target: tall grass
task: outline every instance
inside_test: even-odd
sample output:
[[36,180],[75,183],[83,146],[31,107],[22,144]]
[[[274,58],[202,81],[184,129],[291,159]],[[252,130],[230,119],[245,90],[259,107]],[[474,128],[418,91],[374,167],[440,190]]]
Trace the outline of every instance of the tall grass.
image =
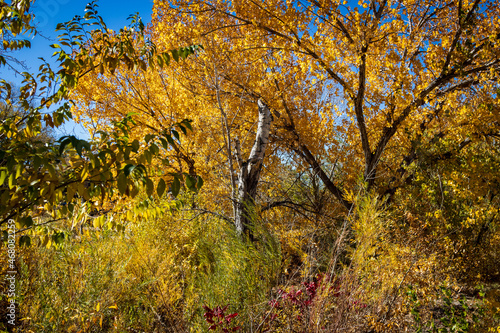
[[[269,231],[269,225],[286,225],[287,221],[271,221],[267,224],[254,217],[254,242],[239,236],[230,222],[206,211],[182,207],[170,210],[151,207],[151,213],[116,215],[115,222],[127,226],[123,232],[105,223],[97,229],[90,219],[79,228],[74,228],[73,221],[56,226],[72,235],[59,245],[18,248],[18,322],[14,332],[209,332],[205,308],[227,307],[227,314],[238,314],[230,324],[241,332],[423,332],[435,329],[443,331],[449,323],[478,332],[498,327],[500,320],[496,291],[486,288],[484,295],[478,298],[478,291],[471,287],[465,292],[459,280],[448,274],[450,269],[442,264],[450,252],[434,245],[439,235],[425,232],[403,213],[388,205],[374,193],[360,193],[355,199],[355,208],[342,222],[321,231],[321,239],[332,241],[310,250],[319,238],[312,225],[295,234],[293,228],[283,230],[279,237]],[[292,266],[284,251],[295,251],[300,254]],[[456,304],[461,304],[464,311],[456,312]],[[5,296],[5,282],[1,286]],[[330,230],[332,237],[324,236]],[[8,265],[2,261],[3,270]]]
[[174,210],[173,213],[157,214],[133,221],[119,221],[127,225],[125,231],[121,232],[106,227],[96,228],[89,222],[77,231],[62,224],[58,226],[73,235],[57,246],[23,248],[19,255],[19,290],[21,295],[18,301],[21,320],[17,332],[93,332],[124,331],[169,332],[207,332],[208,326],[203,317],[203,306],[229,305],[230,310],[239,313],[236,319],[242,328],[249,328],[262,312],[271,286],[275,281],[280,269],[280,257],[279,242],[261,226],[255,229],[260,241],[254,242],[243,239],[236,234],[233,227],[226,221],[210,215],[198,214],[190,210]]

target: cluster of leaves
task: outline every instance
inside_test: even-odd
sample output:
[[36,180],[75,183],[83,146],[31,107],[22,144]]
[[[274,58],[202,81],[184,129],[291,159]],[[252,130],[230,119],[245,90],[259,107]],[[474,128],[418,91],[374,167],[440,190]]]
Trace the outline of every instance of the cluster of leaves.
[[210,325],[208,328],[209,330],[220,331],[226,333],[238,331],[240,328],[239,326],[235,326],[231,323],[234,318],[238,316],[237,312],[230,314],[226,315],[226,311],[229,305],[223,307],[219,306],[214,307],[213,309],[205,305],[203,307],[205,311],[204,315],[206,322]]
[[[143,145],[137,140],[129,140],[129,130],[134,121],[129,116],[114,124],[114,131],[110,134],[101,132],[98,141],[90,142],[72,136],[60,138],[59,145],[46,146],[28,141],[23,143],[13,140],[3,151],[2,166],[0,170],[0,194],[2,223],[14,218],[19,221],[20,229],[33,226],[33,220],[26,217],[50,216],[55,220],[73,214],[75,204],[81,201],[95,201],[101,208],[106,202],[115,200],[116,196],[124,196],[135,197],[143,186],[148,196],[155,194],[161,198],[166,192],[166,180],[172,183],[171,191],[174,196],[178,194],[181,185],[180,176],[149,173],[147,167],[160,152],[158,144],[167,140],[159,136],[149,136]],[[186,174],[185,180],[188,187],[193,190],[199,189],[202,183],[200,179]],[[184,126],[190,122],[183,122]],[[29,130],[29,124],[25,129]]]
[[25,36],[36,32],[32,22],[33,16],[29,11],[33,0],[14,0],[9,4],[4,0],[0,1],[0,2],[0,34],[2,41],[2,51],[0,51],[0,66],[11,65],[8,63],[14,60],[12,57],[4,54],[4,52],[13,51],[24,48],[28,48],[32,45],[28,39],[19,39],[18,36]]
[[[120,63],[132,64],[145,71],[145,66],[153,66],[153,57],[162,66],[169,63],[160,59],[169,59],[167,53],[157,54],[155,45],[144,38],[144,26],[137,14],[132,17],[132,27],[138,27],[140,31],[133,33],[134,29],[122,30],[118,36],[110,32],[97,12],[95,1],[87,6],[87,12],[83,18],[78,17],[57,27],[65,31],[60,37],[61,44],[70,48],[67,53],[59,45],[54,45],[60,68],[55,74],[48,64],[41,65],[38,76],[23,72],[25,78],[19,95],[13,96],[11,85],[2,80],[0,90],[6,104],[20,110],[3,118],[0,130],[0,198],[1,202],[0,225],[11,219],[18,220],[21,228],[30,228],[33,220],[25,218],[48,214],[55,220],[73,213],[74,203],[79,200],[95,200],[101,204],[119,194],[134,197],[143,185],[148,195],[152,195],[156,185],[156,193],[160,197],[166,192],[167,182],[172,182],[171,190],[173,195],[178,195],[183,179],[190,190],[198,190],[202,184],[201,178],[194,175],[161,175],[148,171],[154,157],[162,154],[159,145],[166,149],[180,139],[176,128],[185,134],[192,129],[190,120],[183,120],[158,134],[147,136],[144,143],[129,138],[129,131],[133,123],[132,114],[127,114],[123,119],[114,122],[109,133],[101,130],[96,141],[88,141],[69,136],[61,138],[58,143],[48,144],[37,139],[45,127],[57,128],[72,117],[69,102],[64,103],[51,113],[42,113],[43,108],[68,99],[69,93],[78,83],[78,79],[97,67],[109,69],[112,73]],[[34,30],[30,25],[32,17],[28,12],[30,2],[20,1],[8,6],[2,1],[2,25],[16,34]],[[195,52],[200,47],[194,46],[170,51],[177,62]],[[98,33],[105,42],[99,49],[88,43],[89,33],[91,39]],[[34,97],[43,95],[40,105],[32,106]],[[57,87],[56,93],[48,94],[53,87]],[[142,49],[136,46],[141,43],[146,44]],[[100,28],[87,32],[96,25]],[[12,49],[9,43],[3,49]]]
[[485,294],[481,287],[477,294],[477,298],[471,300],[463,296],[456,301],[456,298],[449,287],[441,286],[439,288],[440,299],[433,310],[434,314],[430,317],[426,313],[425,320],[422,317],[421,313],[424,307],[419,297],[419,293],[411,284],[408,288],[407,294],[410,304],[410,311],[414,320],[413,329],[418,333],[428,331],[441,333],[458,332],[462,333],[469,332],[473,329],[484,315],[485,298]]
[[63,31],[59,37],[60,44],[51,45],[56,51],[57,58],[61,65],[58,75],[63,83],[54,98],[54,103],[66,97],[69,90],[77,85],[79,79],[95,69],[101,74],[108,73],[113,75],[118,67],[123,65],[130,70],[135,71],[140,70],[145,71],[149,68],[169,66],[171,57],[176,61],[182,60],[202,49],[202,45],[193,45],[159,53],[156,46],[145,34],[145,26],[138,13],[129,17],[131,24],[128,28],[121,29],[116,33],[108,28],[102,18],[98,14],[97,1],[92,1],[85,8],[86,13],[83,17],[77,16],[70,21],[58,24],[56,30]]

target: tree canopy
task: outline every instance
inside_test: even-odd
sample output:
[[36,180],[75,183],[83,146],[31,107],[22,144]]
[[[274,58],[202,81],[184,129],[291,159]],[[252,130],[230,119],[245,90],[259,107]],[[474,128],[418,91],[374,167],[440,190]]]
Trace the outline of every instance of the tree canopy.
[[[361,181],[381,195],[387,195],[392,199],[397,190],[412,182],[415,175],[414,165],[424,160],[461,158],[480,147],[494,150],[498,136],[498,85],[499,47],[498,7],[493,1],[455,2],[413,1],[342,3],[327,1],[294,2],[224,1],[157,1],[154,8],[155,17],[147,32],[161,51],[179,44],[203,44],[205,51],[177,66],[149,70],[141,75],[122,67],[116,76],[90,74],[78,89],[76,113],[85,116],[97,126],[124,114],[131,109],[137,111],[142,131],[158,131],[176,119],[189,116],[199,130],[187,139],[183,152],[175,151],[179,169],[198,167],[200,173],[212,179],[214,188],[222,187],[221,176],[225,181],[225,189],[218,190],[230,197],[234,188],[235,138],[241,138],[243,150],[249,150],[253,143],[248,134],[255,129],[257,99],[262,99],[275,113],[266,171],[269,189],[282,187],[275,175],[291,160],[295,160],[299,168],[310,168],[347,212],[352,206],[352,195]],[[481,181],[470,176],[467,181]]]

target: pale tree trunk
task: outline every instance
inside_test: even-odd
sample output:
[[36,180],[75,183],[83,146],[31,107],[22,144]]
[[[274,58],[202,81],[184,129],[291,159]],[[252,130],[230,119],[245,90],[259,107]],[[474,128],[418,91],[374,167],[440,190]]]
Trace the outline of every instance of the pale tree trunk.
[[238,178],[238,195],[235,203],[236,207],[235,218],[235,224],[237,231],[240,235],[247,234],[253,240],[253,233],[250,227],[251,223],[251,219],[254,215],[255,199],[263,161],[269,137],[271,123],[273,119],[269,108],[259,98],[258,103],[259,118],[255,141],[247,161],[243,161],[240,148],[239,141],[235,138],[236,150],[236,155],[239,167]]

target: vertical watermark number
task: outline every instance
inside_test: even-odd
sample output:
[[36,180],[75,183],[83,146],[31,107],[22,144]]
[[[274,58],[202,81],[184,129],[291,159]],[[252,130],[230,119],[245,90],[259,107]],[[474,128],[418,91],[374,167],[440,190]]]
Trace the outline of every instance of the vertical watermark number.
[[8,301],[7,310],[7,322],[11,325],[15,325],[16,311],[16,306],[15,302],[16,296],[16,274],[17,274],[15,262],[16,256],[16,240],[15,236],[16,230],[16,225],[14,219],[9,219],[7,225],[7,232],[8,236],[7,243],[7,261],[8,267],[5,278],[7,282],[7,297]]

